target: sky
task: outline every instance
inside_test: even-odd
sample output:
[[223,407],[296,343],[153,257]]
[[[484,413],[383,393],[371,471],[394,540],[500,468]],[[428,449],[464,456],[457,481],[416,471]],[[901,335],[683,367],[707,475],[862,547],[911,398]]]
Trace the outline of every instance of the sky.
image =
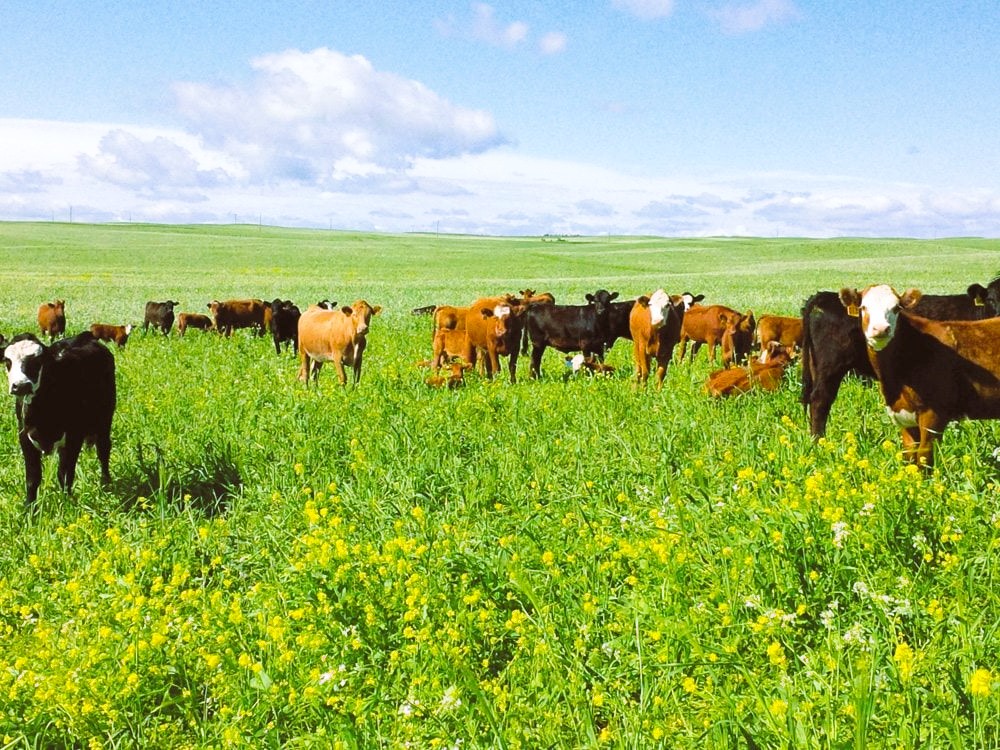
[[809,236],[1000,236],[1000,4],[994,0],[835,2],[823,0],[516,0],[492,3],[460,1],[143,0],[5,0],[0,18],[0,220],[262,224],[323,229],[511,235]]

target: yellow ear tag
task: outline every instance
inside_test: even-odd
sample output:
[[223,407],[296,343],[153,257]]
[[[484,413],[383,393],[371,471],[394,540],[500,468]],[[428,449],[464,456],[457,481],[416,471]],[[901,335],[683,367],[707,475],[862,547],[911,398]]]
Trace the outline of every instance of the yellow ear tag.
[[852,304],[847,307],[847,314],[852,317],[859,317],[859,309],[857,305]]
[[980,298],[976,297],[975,299],[974,297],[974,305],[977,306],[985,306],[985,305],[984,301]]

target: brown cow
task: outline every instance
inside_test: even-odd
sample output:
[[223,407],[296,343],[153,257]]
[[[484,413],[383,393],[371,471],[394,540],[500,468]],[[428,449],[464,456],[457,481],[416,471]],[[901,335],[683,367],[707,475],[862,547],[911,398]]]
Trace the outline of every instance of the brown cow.
[[440,329],[453,330],[465,330],[465,319],[469,309],[468,307],[460,307],[448,305],[435,306],[433,313],[433,324],[435,332]]
[[774,391],[779,387],[785,372],[792,359],[792,350],[773,341],[765,351],[767,362],[753,361],[746,367],[726,368],[713,372],[706,381],[705,390],[714,397],[723,397],[747,392],[755,387],[767,391]]
[[235,328],[254,328],[256,335],[263,336],[269,327],[271,311],[270,305],[259,299],[233,299],[221,302],[215,299],[207,305],[213,316],[216,330],[229,337]]
[[211,317],[198,313],[181,312],[177,319],[177,324],[179,335],[183,336],[189,327],[205,331],[212,330],[215,324]]
[[555,304],[555,297],[549,292],[537,293],[532,289],[528,288],[519,291],[521,304]]
[[476,349],[470,345],[467,330],[454,330],[443,328],[437,330],[434,335],[431,362],[431,366],[437,371],[452,358],[460,358],[474,365],[476,361]]
[[740,362],[749,352],[755,326],[755,321],[752,311],[742,314],[735,310],[721,305],[713,305],[707,306],[695,305],[685,312],[680,338],[680,352],[677,361],[683,361],[686,351],[688,340],[692,342],[691,360],[693,360],[702,344],[708,344],[710,361],[714,363],[716,359],[716,346],[722,344],[724,365]]
[[90,331],[93,336],[100,340],[115,343],[119,348],[123,348],[126,344],[133,325],[129,324],[124,326],[118,325],[101,324],[95,323],[90,326]]
[[523,328],[522,315],[525,308],[517,304],[517,300],[508,295],[497,297],[482,298],[471,304],[466,318],[466,329],[470,347],[475,350],[475,358],[482,354],[486,377],[490,379],[499,371],[499,356],[509,356],[509,370],[512,383],[516,382],[516,364],[519,352],[521,333]]
[[50,341],[65,333],[66,324],[65,317],[65,304],[64,300],[57,300],[54,302],[43,303],[38,309],[37,318],[42,334],[49,336]]
[[757,321],[756,332],[756,339],[760,347],[763,357],[767,352],[772,341],[776,342],[789,349],[801,348],[803,335],[803,322],[801,317],[789,317],[773,315],[764,315]]
[[901,428],[904,458],[929,470],[933,463],[934,442],[939,439],[950,422],[960,419],[1000,419],[1000,317],[977,321],[937,321],[919,317],[908,312],[921,298],[920,290],[910,289],[901,295],[888,285],[869,286],[859,293],[856,289],[842,289],[839,296],[849,315],[859,317],[869,359],[876,374],[890,418]]
[[300,367],[298,378],[308,385],[310,374],[315,382],[323,362],[333,361],[341,385],[346,385],[347,379],[344,364],[353,366],[354,384],[359,383],[363,355],[366,345],[366,337],[371,317],[380,313],[381,306],[372,306],[364,300],[357,300],[350,306],[345,306],[338,310],[327,310],[317,306],[311,306],[300,316],[298,326]]
[[662,289],[658,289],[652,295],[639,297],[633,306],[629,319],[629,329],[632,340],[637,383],[644,385],[648,380],[651,359],[655,357],[657,364],[657,388],[660,389],[675,346],[679,340],[685,314],[685,300],[679,296],[671,297]]

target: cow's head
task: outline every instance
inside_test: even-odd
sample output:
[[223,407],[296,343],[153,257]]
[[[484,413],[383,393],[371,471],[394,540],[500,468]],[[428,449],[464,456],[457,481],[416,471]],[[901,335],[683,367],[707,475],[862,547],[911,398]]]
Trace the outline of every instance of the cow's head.
[[705,295],[703,294],[695,295],[689,292],[685,292],[679,296],[683,302],[685,312],[693,306],[704,299]]
[[619,292],[609,292],[606,290],[602,289],[592,294],[587,293],[586,297],[587,303],[594,307],[596,318],[606,317],[610,309],[610,303],[619,296]]
[[317,306],[327,310],[335,310],[337,306],[337,302],[326,299],[318,301]]
[[372,316],[379,314],[382,309],[380,305],[372,306],[363,299],[358,299],[351,306],[342,308],[345,314],[349,315],[355,320],[356,330],[357,334],[364,334],[367,330]]
[[47,349],[37,338],[30,334],[19,334],[3,349],[3,359],[8,375],[9,394],[20,396],[30,396],[34,394],[40,381],[43,366],[47,360]]
[[996,316],[1000,315],[1000,278],[996,278],[987,284],[984,297],[986,305],[989,309],[989,314]]
[[900,295],[890,285],[874,285],[861,290],[845,288],[840,291],[840,299],[849,314],[860,318],[861,327],[868,346],[875,351],[883,350],[891,341],[895,333],[900,311],[911,307],[917,303],[922,295],[918,289],[910,289]]

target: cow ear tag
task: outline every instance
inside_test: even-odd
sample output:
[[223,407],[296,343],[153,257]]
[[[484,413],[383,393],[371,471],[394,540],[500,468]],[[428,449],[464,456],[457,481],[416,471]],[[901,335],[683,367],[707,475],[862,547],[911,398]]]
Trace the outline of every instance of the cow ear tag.
[[974,299],[974,305],[977,306],[985,306],[984,302],[981,298],[977,297],[975,298]]
[[857,305],[852,304],[847,307],[847,314],[852,317],[859,317],[859,309]]

